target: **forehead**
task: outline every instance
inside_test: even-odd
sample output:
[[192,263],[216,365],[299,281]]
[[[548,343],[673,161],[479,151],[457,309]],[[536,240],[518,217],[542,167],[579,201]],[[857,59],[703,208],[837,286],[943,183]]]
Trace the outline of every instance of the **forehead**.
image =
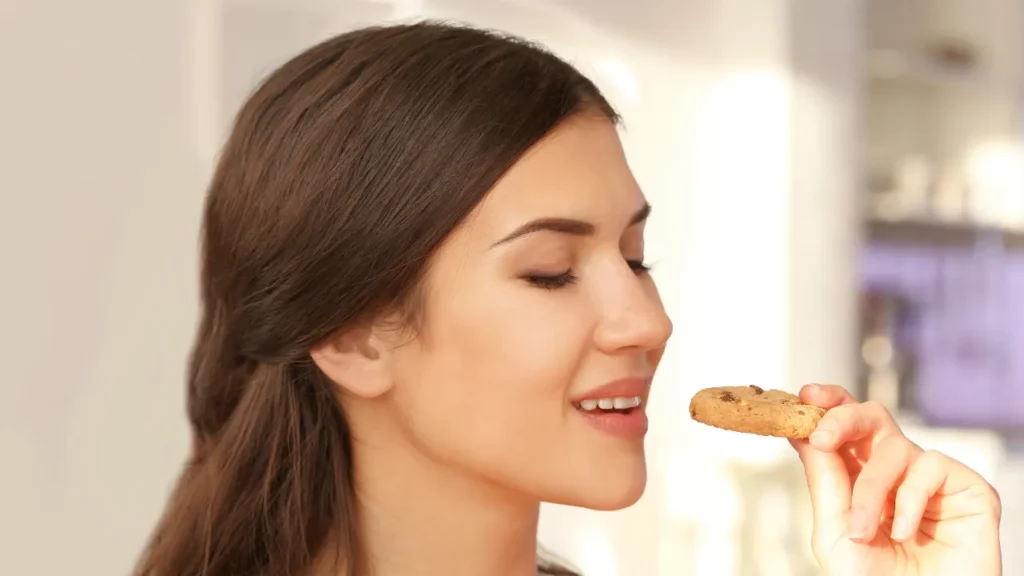
[[547,217],[564,217],[585,219],[601,226],[618,226],[618,220],[628,220],[644,203],[644,198],[629,169],[615,125],[611,121],[597,115],[582,115],[568,120],[529,150],[504,176],[478,206],[474,219],[476,226],[496,230],[508,230],[533,219]]

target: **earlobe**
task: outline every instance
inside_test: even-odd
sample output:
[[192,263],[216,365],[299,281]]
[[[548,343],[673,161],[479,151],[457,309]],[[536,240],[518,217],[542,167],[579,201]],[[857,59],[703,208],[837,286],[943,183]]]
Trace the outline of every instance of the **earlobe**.
[[392,383],[388,366],[386,349],[382,342],[374,336],[374,331],[368,327],[341,332],[337,334],[310,350],[311,358],[320,370],[333,382],[347,392],[363,398],[373,398],[383,394],[390,390]]

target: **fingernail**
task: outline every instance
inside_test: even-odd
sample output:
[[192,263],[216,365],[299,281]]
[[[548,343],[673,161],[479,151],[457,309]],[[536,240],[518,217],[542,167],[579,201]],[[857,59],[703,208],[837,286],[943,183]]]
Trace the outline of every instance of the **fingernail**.
[[891,534],[892,539],[901,541],[906,540],[910,537],[909,530],[909,521],[903,517],[897,517],[893,523]]
[[824,430],[819,430],[814,432],[813,432],[809,439],[811,443],[821,447],[831,447],[834,436],[831,432]]
[[861,539],[866,538],[869,529],[868,524],[868,518],[866,513],[860,510],[855,510],[851,516],[848,532],[851,539]]

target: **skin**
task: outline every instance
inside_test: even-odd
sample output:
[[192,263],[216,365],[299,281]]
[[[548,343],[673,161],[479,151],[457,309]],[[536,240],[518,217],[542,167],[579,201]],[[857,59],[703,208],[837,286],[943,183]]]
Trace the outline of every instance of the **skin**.
[[[539,503],[545,501],[608,510],[630,506],[641,496],[647,480],[643,439],[615,436],[591,426],[570,400],[613,380],[653,376],[672,330],[654,284],[643,265],[643,233],[646,202],[629,169],[614,125],[602,118],[586,114],[566,122],[524,156],[437,250],[425,274],[420,318],[414,326],[392,313],[340,334],[311,351],[315,362],[335,383],[352,431],[360,534],[376,575],[533,576]],[[839,542],[845,516],[834,512],[850,503],[838,496],[851,491],[833,447],[796,445],[806,466],[816,509],[816,553],[824,566],[839,566],[849,557],[875,561],[873,546]],[[868,442],[884,430],[887,437],[899,437],[869,405],[852,405],[831,411],[821,425],[833,425],[839,444]],[[937,473],[952,473],[962,485],[983,496],[990,487],[969,470],[943,459]],[[991,503],[981,497],[955,499],[962,509],[991,520]],[[831,408],[845,401],[840,389],[807,392],[809,401]],[[932,553],[970,563],[978,559],[961,541],[960,548]],[[881,493],[860,491],[857,502],[881,502]],[[552,218],[573,220],[548,229],[535,223]],[[900,463],[886,456],[877,467],[889,472]],[[879,550],[877,561],[890,558]]]
[[830,409],[808,441],[792,442],[804,465],[814,510],[813,552],[827,574],[839,576],[871,574],[954,576],[958,575],[999,576],[1002,572],[999,538],[1000,502],[996,492],[977,472],[939,452],[926,451],[908,440],[882,405],[856,402],[846,390],[837,386],[811,385],[800,391],[802,401]]

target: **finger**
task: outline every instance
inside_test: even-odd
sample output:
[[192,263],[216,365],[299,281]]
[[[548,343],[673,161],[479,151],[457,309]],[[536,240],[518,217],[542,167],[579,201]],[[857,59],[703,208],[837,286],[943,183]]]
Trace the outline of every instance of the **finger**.
[[799,396],[802,402],[813,405],[818,406],[827,410],[840,405],[856,403],[858,401],[844,388],[839,386],[822,384],[811,384],[803,387],[800,392]]
[[834,451],[844,444],[867,438],[881,438],[894,433],[902,436],[897,425],[887,410],[880,404],[873,402],[854,404],[845,404],[831,409],[826,413],[809,439],[813,446],[824,451]]
[[894,521],[890,538],[899,541],[907,541],[917,532],[927,505],[931,498],[941,490],[948,477],[950,467],[948,457],[936,451],[927,451],[917,458],[909,469],[903,482],[897,490]]
[[851,500],[851,514],[847,533],[850,538],[857,541],[870,542],[876,535],[889,495],[897,485],[920,450],[903,436],[892,435],[885,438],[879,442],[854,484]]
[[813,544],[817,553],[817,543],[836,542],[846,530],[846,519],[850,506],[851,485],[849,472],[840,455],[835,452],[823,452],[814,448],[805,440],[792,440],[791,443],[796,450],[803,465],[813,511],[814,533]]

